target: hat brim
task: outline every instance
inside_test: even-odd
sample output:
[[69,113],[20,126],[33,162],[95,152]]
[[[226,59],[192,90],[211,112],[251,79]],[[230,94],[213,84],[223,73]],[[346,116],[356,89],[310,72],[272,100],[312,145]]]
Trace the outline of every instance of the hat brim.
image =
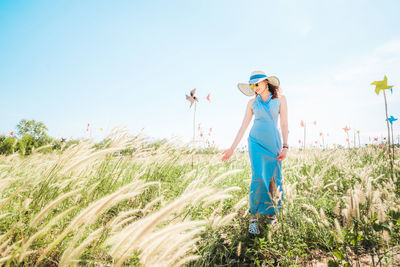
[[253,79],[249,81],[249,84],[253,84],[258,83],[264,80],[268,79],[268,77],[262,77],[264,78],[259,78]]
[[254,96],[255,94],[255,92],[251,89],[249,84],[247,83],[238,83],[238,88],[244,95],[249,96]]
[[280,84],[280,83],[279,79],[275,76],[268,76],[267,79],[269,82],[270,83],[276,86],[279,86]]
[[255,95],[255,91],[254,90],[250,88],[250,84],[254,84],[259,82],[263,80],[268,80],[268,82],[276,86],[279,86],[280,84],[280,83],[279,79],[275,76],[267,76],[269,77],[254,79],[252,80],[248,83],[238,83],[238,87],[239,89],[244,95],[249,96],[253,96]]

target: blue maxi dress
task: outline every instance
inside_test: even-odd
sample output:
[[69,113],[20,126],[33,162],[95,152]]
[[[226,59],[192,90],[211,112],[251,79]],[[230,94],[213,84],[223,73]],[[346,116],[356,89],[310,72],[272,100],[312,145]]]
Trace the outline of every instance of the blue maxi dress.
[[271,180],[274,176],[275,183],[283,199],[282,180],[281,172],[282,168],[282,163],[276,159],[281,150],[281,135],[277,127],[277,123],[279,115],[280,101],[278,98],[272,99],[272,93],[266,102],[258,95],[252,105],[254,116],[255,114],[254,122],[249,134],[248,141],[248,148],[252,171],[252,177],[250,186],[249,201],[249,212],[254,215],[259,214],[263,215],[270,214],[275,214],[281,210],[281,201],[279,200],[274,209],[272,201],[268,193]]

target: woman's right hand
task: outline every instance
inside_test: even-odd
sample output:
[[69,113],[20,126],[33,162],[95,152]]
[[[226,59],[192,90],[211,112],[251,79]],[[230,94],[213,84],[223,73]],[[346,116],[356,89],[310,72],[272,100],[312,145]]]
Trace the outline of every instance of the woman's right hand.
[[224,162],[228,160],[232,155],[234,151],[233,149],[228,149],[224,151],[223,152],[224,156],[222,157],[222,161]]

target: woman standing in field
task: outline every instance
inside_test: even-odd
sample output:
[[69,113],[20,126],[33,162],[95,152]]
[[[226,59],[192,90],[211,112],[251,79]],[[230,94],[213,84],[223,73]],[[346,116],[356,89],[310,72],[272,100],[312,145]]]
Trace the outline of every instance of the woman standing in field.
[[[272,76],[268,76],[262,71],[253,71],[250,76],[249,83],[239,83],[238,86],[241,92],[248,96],[256,95],[248,103],[242,125],[230,149],[224,151],[222,161],[227,161],[231,156],[239,143],[251,120],[254,113],[255,116],[254,123],[249,134],[248,141],[248,148],[252,171],[252,178],[250,187],[249,200],[251,218],[249,228],[251,234],[259,234],[258,221],[259,215],[267,215],[270,222],[272,222],[276,219],[275,207],[279,213],[281,206],[281,199],[283,199],[282,182],[281,169],[282,171],[282,161],[285,159],[288,148],[287,140],[288,138],[288,129],[287,106],[286,97],[280,94],[280,87],[279,78]],[[280,119],[280,125],[282,133],[283,145],[282,147],[281,135],[277,127],[278,116]],[[275,197],[278,196],[278,204],[273,207]]]

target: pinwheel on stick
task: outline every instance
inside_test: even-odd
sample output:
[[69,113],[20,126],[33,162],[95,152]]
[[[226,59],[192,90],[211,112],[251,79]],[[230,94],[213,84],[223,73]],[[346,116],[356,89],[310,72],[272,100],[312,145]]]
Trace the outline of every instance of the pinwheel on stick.
[[387,119],[390,123],[391,130],[392,140],[392,159],[394,163],[394,143],[393,128],[393,122],[397,120],[398,120],[398,118],[394,118],[392,115]]
[[324,149],[325,147],[324,138],[323,133],[324,132],[320,132],[319,136],[320,135],[322,139],[322,143]]
[[[195,104],[194,107],[193,127],[193,145],[195,141],[195,120],[196,106],[196,102],[199,102],[197,97],[195,95],[196,88],[195,88],[190,91],[190,96],[186,95],[186,101],[187,99],[190,103],[190,109],[192,105]],[[193,167],[193,154],[192,156],[192,169]]]
[[304,121],[302,120],[301,119],[300,126],[303,127],[304,127],[304,134],[303,145],[303,149],[305,149],[306,139],[306,125]]
[[393,161],[392,157],[390,157],[390,148],[391,150],[390,142],[391,144],[390,137],[390,130],[388,117],[387,104],[386,96],[385,91],[387,89],[392,89],[393,85],[388,85],[387,82],[387,76],[385,75],[383,80],[381,81],[375,81],[371,83],[371,85],[375,85],[375,91],[378,96],[380,92],[382,89],[385,103],[385,111],[387,124],[388,136],[388,151],[390,159],[391,158],[390,162],[391,166],[391,176],[393,179]]
[[341,128],[346,132],[347,136],[346,140],[348,144],[348,148],[350,148],[349,137],[348,131],[350,130],[350,127],[345,126],[344,128]]

